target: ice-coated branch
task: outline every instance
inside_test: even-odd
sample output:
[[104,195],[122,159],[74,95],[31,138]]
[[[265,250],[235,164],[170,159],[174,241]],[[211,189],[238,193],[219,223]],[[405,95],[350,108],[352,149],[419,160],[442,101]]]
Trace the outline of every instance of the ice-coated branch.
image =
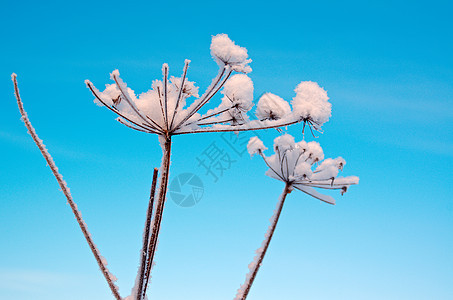
[[145,279],[146,271],[149,241],[151,220],[152,216],[154,203],[156,186],[157,181],[158,169],[154,168],[152,183],[149,200],[149,204],[147,210],[145,225],[143,235],[143,245],[140,253],[141,255],[141,259],[139,268],[137,276],[139,278],[138,282],[138,286],[135,286],[133,290],[136,294],[136,299],[139,300],[144,299],[143,291],[143,287]]
[[[207,119],[208,119],[221,114],[228,111],[238,105],[236,104],[235,104],[223,109],[215,110],[215,111],[204,116],[198,119],[197,122]],[[199,123],[196,124],[200,125]],[[191,122],[190,124],[192,124]]]
[[165,112],[164,117],[164,123],[165,121],[167,131],[169,130],[168,117],[168,87],[167,89],[168,81],[168,65],[166,64],[164,64],[162,68],[163,76],[164,77],[163,82],[164,83],[163,87],[164,91],[163,90],[164,96],[163,94],[164,100],[164,108]]
[[[147,131],[151,131],[151,129],[150,129],[145,126],[141,125],[134,121],[129,118],[116,109],[113,108],[109,105],[99,96],[99,92],[89,80],[85,80],[85,83],[97,100],[101,103],[107,108],[111,111],[118,115],[122,118],[140,128],[146,132]],[[154,128],[153,126],[152,128],[153,132],[155,129],[159,134],[163,132],[162,131]],[[125,124],[121,122],[120,120],[120,123]]]
[[245,300],[249,293],[251,287],[256,277],[258,271],[262,263],[276,228],[279,218],[281,214],[286,197],[291,191],[291,188],[289,184],[286,184],[284,189],[281,195],[276,208],[272,217],[270,220],[270,225],[265,235],[265,238],[260,248],[256,250],[256,255],[253,261],[249,266],[249,272],[246,276],[245,282],[238,290],[236,296],[233,300]]
[[126,101],[130,107],[136,114],[140,118],[148,125],[153,128],[157,130],[163,131],[163,129],[159,125],[156,129],[153,124],[149,122],[149,118],[145,118],[142,113],[141,113],[127,93],[125,84],[121,79],[119,76],[119,72],[116,70],[117,71],[113,71],[111,75],[121,93]]
[[128,127],[137,131],[148,133],[153,133],[158,134],[158,132],[157,131],[153,131],[148,129],[144,129],[134,126],[131,125],[124,121],[120,118],[117,118],[117,121],[122,124]]
[[211,127],[202,128],[198,128],[193,130],[186,129],[174,131],[173,135],[177,135],[197,133],[216,132],[226,132],[233,131],[237,132],[244,131],[248,131],[263,130],[273,128],[283,127],[295,124],[300,122],[302,120],[296,119],[284,119],[280,120],[267,120],[263,121],[255,120],[242,125],[233,126],[229,125],[219,125]]
[[114,283],[116,279],[114,275],[108,270],[106,260],[101,255],[99,250],[94,243],[80,212],[77,207],[73,199],[69,189],[53,160],[42,141],[38,136],[30,121],[26,112],[24,109],[20,95],[17,80],[17,75],[13,72],[12,77],[14,85],[15,94],[22,119],[29,133],[46,161],[57,181],[69,204],[83,234],[110,288],[112,293],[117,300],[121,300],[121,297],[119,293],[118,288]]
[[175,130],[179,128],[188,120],[204,105],[204,101],[210,96],[212,92],[217,86],[224,75],[227,68],[226,66],[223,66],[223,68],[220,68],[218,73],[216,77],[213,79],[211,84],[200,98],[196,100],[188,107],[186,116],[175,126]]
[[172,120],[171,120],[169,128],[172,128],[175,116],[176,116],[180,104],[181,98],[183,94],[184,86],[186,80],[187,72],[188,67],[190,63],[190,60],[186,59],[183,71],[183,77],[182,75],[181,85],[179,89],[178,96],[177,98],[175,107],[174,112],[172,116]]

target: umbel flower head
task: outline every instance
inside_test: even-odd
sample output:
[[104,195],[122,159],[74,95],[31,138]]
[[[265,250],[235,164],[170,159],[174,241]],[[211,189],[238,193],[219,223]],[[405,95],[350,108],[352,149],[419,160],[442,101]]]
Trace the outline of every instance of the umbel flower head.
[[286,134],[275,138],[273,147],[275,152],[272,156],[266,157],[263,152],[267,149],[259,138],[253,136],[249,142],[247,148],[250,155],[258,154],[262,157],[269,168],[266,172],[268,176],[284,182],[291,187],[299,190],[318,199],[331,204],[335,204],[335,198],[320,193],[313,188],[326,189],[337,189],[341,190],[341,195],[345,193],[350,185],[358,184],[359,178],[355,176],[343,177],[338,177],[339,172],[341,171],[346,163],[344,159],[340,157],[333,159],[330,158],[324,159],[324,153],[319,143],[313,141],[307,142],[303,140],[296,143],[293,136]]
[[[88,79],[85,82],[96,98],[95,102],[108,108],[119,116],[118,121],[131,128],[140,131],[168,137],[174,135],[207,132],[233,131],[237,132],[281,127],[301,122],[320,131],[323,123],[327,121],[330,116],[330,105],[327,101],[327,93],[314,82],[301,82],[295,90],[297,95],[292,99],[293,112],[288,102],[273,94],[267,93],[262,96],[257,105],[256,112],[257,120],[251,120],[247,114],[253,108],[253,82],[246,74],[251,72],[247,50],[237,45],[225,34],[218,34],[212,38],[211,49],[211,54],[219,66],[218,74],[203,94],[199,97],[199,91],[194,82],[187,80],[187,72],[190,61],[186,59],[181,77],[169,76],[169,68],[167,64],[162,66],[163,80],[153,80],[150,90],[138,95],[122,80],[118,70],[113,71],[110,76],[114,83],[106,85],[105,91],[100,92]],[[201,109],[222,89],[223,96],[219,105],[201,115]]]

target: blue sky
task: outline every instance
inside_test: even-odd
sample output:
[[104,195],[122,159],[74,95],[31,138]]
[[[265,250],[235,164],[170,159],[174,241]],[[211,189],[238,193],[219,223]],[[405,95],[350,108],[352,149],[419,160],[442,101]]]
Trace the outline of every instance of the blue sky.
[[[118,123],[110,112],[93,104],[93,97],[82,82],[87,78],[99,87],[110,82],[109,73],[118,67],[125,81],[137,92],[147,91],[152,80],[161,78],[161,63],[168,62],[171,74],[179,77],[186,57],[192,60],[188,75],[203,91],[217,71],[209,52],[210,36],[223,32],[249,51],[256,96],[268,90],[290,101],[295,87],[302,80],[314,80],[328,91],[333,106],[332,117],[318,139],[328,157],[343,156],[347,162],[343,175],[359,175],[361,182],[342,197],[336,193],[337,206],[329,206],[298,192],[290,193],[268,253],[248,299],[453,299],[453,205],[451,180],[453,156],[453,70],[452,5],[446,1],[381,1],[369,4],[361,1],[277,3],[235,1],[221,2],[132,2],[104,1],[53,2],[11,1],[3,3],[0,21],[2,35],[0,85],[3,107],[0,120],[0,142],[2,158],[0,165],[0,296],[17,299],[111,299],[108,289],[57,184],[21,122],[13,94],[10,74],[16,71],[26,110],[65,178],[95,240],[118,280],[122,295],[128,295],[135,277],[152,169],[160,164],[161,154],[156,137],[132,131]],[[151,288],[153,299],[232,299],[264,234],[283,185],[264,175],[266,168],[260,159],[233,152],[218,133],[174,138],[171,178],[187,171],[198,175],[205,185],[203,199],[193,208],[181,208],[169,199],[166,207]],[[215,182],[198,163],[197,159],[213,142],[236,160]],[[274,130],[259,134],[269,146],[278,133]],[[292,126],[287,131],[301,139],[301,126]]]

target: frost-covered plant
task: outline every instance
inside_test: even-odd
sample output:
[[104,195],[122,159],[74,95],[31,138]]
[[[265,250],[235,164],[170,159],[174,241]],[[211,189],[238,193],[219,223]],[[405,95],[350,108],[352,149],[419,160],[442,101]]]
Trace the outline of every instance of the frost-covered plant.
[[[288,134],[275,138],[273,146],[275,153],[267,158],[263,152],[267,149],[259,138],[253,136],[250,140],[247,147],[248,151],[251,156],[257,154],[261,156],[269,169],[266,171],[266,175],[285,183],[284,190],[280,197],[275,211],[270,221],[271,222],[261,247],[256,252],[255,260],[249,265],[249,272],[244,283],[238,291],[235,300],[244,300],[247,296],[262,262],[273,235],[283,207],[286,197],[293,189],[297,189],[315,198],[330,204],[335,204],[335,199],[331,196],[320,193],[314,188],[332,190],[339,189],[343,195],[350,185],[358,184],[359,178],[355,176],[343,177],[338,177],[339,172],[341,171],[346,163],[344,159],[340,157],[333,159],[330,158],[324,159],[324,153],[319,143],[313,141],[307,142],[303,140],[296,143],[294,137]],[[317,119],[317,123],[323,120]]]
[[[117,120],[121,123],[135,130],[158,135],[163,153],[157,200],[151,226],[148,249],[141,249],[149,254],[141,258],[147,260],[146,265],[152,267],[166,198],[170,163],[172,137],[176,135],[195,133],[257,130],[282,127],[300,122],[310,123],[310,111],[290,111],[288,103],[280,98],[270,106],[274,109],[269,113],[263,112],[262,103],[258,103],[259,120],[251,120],[247,114],[253,108],[253,81],[245,74],[251,71],[249,58],[246,49],[237,45],[224,34],[220,34],[212,37],[211,54],[219,66],[218,74],[200,98],[196,85],[187,79],[187,72],[190,61],[186,59],[181,78],[169,76],[169,69],[167,63],[162,66],[163,80],[154,80],[150,90],[137,96],[133,90],[126,85],[119,75],[118,69],[112,72],[110,77],[115,83],[107,85],[105,90],[100,92],[90,81],[86,80],[87,87],[91,90],[95,98],[95,102],[105,106],[119,116]],[[144,273],[140,270],[137,276],[136,284],[133,288],[131,298],[141,299],[145,296],[151,270],[147,269]],[[199,111],[221,90],[222,97],[219,105],[203,114]],[[303,96],[298,98],[293,99],[293,105],[298,105],[307,100]],[[310,95],[310,90],[305,92]],[[140,265],[144,264],[143,260]]]
[[[138,95],[122,80],[117,69],[109,75],[113,81],[101,93],[89,80],[85,82],[95,97],[95,102],[106,107],[119,116],[117,120],[126,126],[139,131],[158,135],[163,154],[159,177],[159,183],[156,189],[156,202],[150,201],[143,236],[143,245],[140,256],[140,265],[137,275],[136,282],[128,299],[146,299],[146,292],[158,240],[166,197],[169,175],[171,153],[172,137],[177,135],[210,132],[235,132],[283,127],[301,122],[318,130],[330,115],[330,107],[324,90],[315,83],[303,81],[296,89],[296,94],[292,102],[293,111],[288,102],[277,96],[269,93],[262,96],[257,105],[256,112],[257,119],[253,120],[248,114],[253,106],[253,82],[246,74],[251,72],[249,56],[246,49],[237,45],[224,33],[212,37],[211,54],[219,67],[219,71],[203,94],[199,96],[198,87],[186,78],[190,61],[186,59],[181,77],[169,76],[169,68],[167,64],[162,66],[163,80],[153,80],[150,90]],[[98,252],[92,250],[116,298],[120,298],[116,287],[112,283],[102,259],[98,259]],[[202,109],[219,91],[222,95],[218,106],[202,113]],[[51,159],[41,142],[31,134],[47,161]],[[16,93],[21,113],[24,119],[26,115],[22,108],[18,93]],[[61,176],[49,163],[61,186]],[[318,106],[323,104],[323,110],[315,109],[310,106]],[[83,231],[91,247],[91,237]],[[17,91],[17,83],[14,76],[14,83]],[[72,199],[65,193],[70,203]],[[154,201],[154,191],[150,198]],[[73,209],[78,221],[77,211]],[[26,121],[27,128],[32,132]]]

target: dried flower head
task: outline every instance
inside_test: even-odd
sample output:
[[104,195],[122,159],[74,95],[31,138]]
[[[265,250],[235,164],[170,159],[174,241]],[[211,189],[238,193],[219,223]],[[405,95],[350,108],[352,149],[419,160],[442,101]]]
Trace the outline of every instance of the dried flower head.
[[338,177],[339,171],[341,171],[346,163],[344,159],[340,157],[333,159],[330,158],[324,159],[324,153],[319,143],[312,141],[311,142],[301,141],[296,143],[293,137],[289,133],[276,138],[274,141],[274,149],[275,153],[267,158],[264,154],[265,147],[261,140],[256,137],[251,138],[248,145],[248,150],[251,155],[257,154],[261,156],[269,168],[266,175],[286,183],[292,187],[302,191],[318,199],[331,204],[335,204],[335,199],[330,196],[319,193],[313,188],[326,189],[339,189],[343,194],[350,185],[358,184],[359,178],[355,176],[343,177]]

